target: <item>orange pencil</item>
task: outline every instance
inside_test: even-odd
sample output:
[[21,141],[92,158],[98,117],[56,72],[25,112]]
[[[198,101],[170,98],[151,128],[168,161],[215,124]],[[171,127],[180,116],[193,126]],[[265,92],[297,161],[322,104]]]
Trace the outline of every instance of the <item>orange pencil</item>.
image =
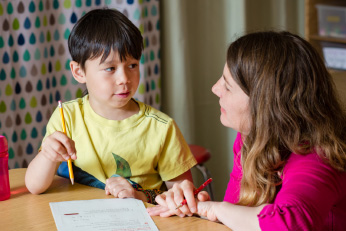
[[[70,157],[67,161],[68,165],[69,176],[71,181],[72,185],[74,185],[74,177],[72,165],[72,161]],[[63,132],[66,134],[66,129],[64,117],[62,104],[61,101],[58,101],[58,105],[60,109],[60,113],[62,121]]]
[[[209,178],[207,181],[202,184],[199,188],[194,191],[194,194],[195,196],[204,188],[212,181],[212,178]],[[177,209],[181,207],[186,204],[187,204],[187,200],[185,198],[180,204],[180,205],[175,208]]]

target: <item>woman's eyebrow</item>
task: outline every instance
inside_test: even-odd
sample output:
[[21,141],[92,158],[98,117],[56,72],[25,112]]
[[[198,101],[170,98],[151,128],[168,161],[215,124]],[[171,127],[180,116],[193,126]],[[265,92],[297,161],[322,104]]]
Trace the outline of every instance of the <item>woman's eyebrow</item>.
[[232,86],[227,80],[223,74],[222,75],[222,76],[227,85],[229,85],[231,88]]

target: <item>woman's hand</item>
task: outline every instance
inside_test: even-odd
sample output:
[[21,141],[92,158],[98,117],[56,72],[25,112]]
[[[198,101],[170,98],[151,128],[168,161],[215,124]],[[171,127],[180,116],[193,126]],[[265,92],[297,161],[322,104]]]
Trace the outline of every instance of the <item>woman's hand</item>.
[[[155,207],[146,208],[148,212],[151,216],[155,216],[159,215],[163,217],[168,217],[173,215],[177,215],[183,217],[186,215],[191,216],[197,212],[197,202],[200,201],[205,201],[210,200],[208,193],[204,191],[200,192],[197,196],[197,200],[194,195],[194,190],[196,189],[193,184],[193,183],[187,180],[182,181],[184,182],[174,184],[172,188],[168,191],[156,197],[156,201],[159,205]],[[178,209],[176,209],[186,197],[187,204],[183,206]]]

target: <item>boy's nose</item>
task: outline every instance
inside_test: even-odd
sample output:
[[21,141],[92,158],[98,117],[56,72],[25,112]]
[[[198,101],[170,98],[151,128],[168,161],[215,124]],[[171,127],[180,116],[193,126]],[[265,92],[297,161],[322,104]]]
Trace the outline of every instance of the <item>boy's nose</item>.
[[116,78],[116,83],[119,85],[126,84],[130,82],[130,80],[129,75],[125,72],[127,71],[124,71],[120,73],[119,74]]

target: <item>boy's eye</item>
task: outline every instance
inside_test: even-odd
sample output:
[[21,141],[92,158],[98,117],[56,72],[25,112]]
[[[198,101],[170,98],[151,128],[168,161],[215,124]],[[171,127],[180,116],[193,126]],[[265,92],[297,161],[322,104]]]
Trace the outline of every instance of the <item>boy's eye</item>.
[[108,67],[110,68],[106,68],[105,71],[110,72],[115,70],[115,68],[113,67]]
[[137,67],[139,65],[137,64],[130,64],[129,67],[130,68],[132,69]]

